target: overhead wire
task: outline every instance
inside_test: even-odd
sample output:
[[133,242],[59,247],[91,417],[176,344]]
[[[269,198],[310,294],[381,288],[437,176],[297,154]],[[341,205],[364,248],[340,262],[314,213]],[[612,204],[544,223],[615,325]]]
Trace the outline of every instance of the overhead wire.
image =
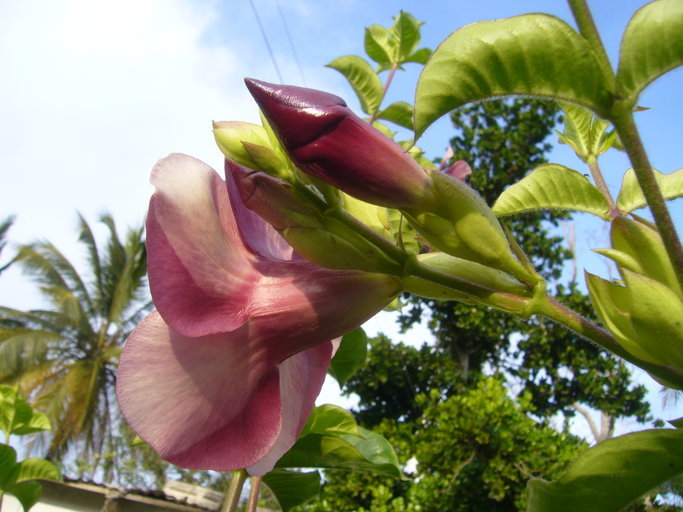
[[283,81],[282,75],[278,66],[267,36],[255,6],[252,0],[248,0],[251,6],[255,16],[261,32],[263,38],[269,54],[279,79],[280,84],[284,84],[284,79]]
[[289,42],[290,48],[294,57],[296,63],[304,86],[307,85],[303,70],[298,57],[288,26],[287,22],[280,4],[280,0],[276,0],[276,2],[279,14],[284,27],[287,38]]

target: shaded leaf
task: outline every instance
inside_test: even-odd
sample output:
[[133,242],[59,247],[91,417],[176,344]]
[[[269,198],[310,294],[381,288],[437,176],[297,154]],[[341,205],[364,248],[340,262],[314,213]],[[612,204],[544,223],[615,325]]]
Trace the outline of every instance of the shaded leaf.
[[39,500],[42,493],[42,486],[37,482],[32,481],[28,482],[24,482],[11,486],[7,491],[16,497],[21,504],[24,512],[28,512]]
[[650,490],[683,472],[683,430],[650,430],[626,435],[603,442],[583,452],[559,480],[552,482],[533,480],[528,483],[527,508],[529,512],[616,512]]
[[9,485],[14,482],[11,480],[16,464],[16,451],[10,446],[4,444],[0,444],[0,490],[4,490]]
[[[314,420],[314,424],[305,426],[298,441],[277,463],[277,468],[306,468],[310,467],[368,471],[395,477],[401,477],[401,470],[392,447],[386,439],[379,435],[356,426],[355,422],[348,412],[341,410],[349,416],[357,430],[357,434],[351,433],[339,433],[340,424],[346,429],[351,426],[347,423],[331,422],[330,428],[320,428],[329,420],[320,421]],[[337,406],[322,406],[339,418],[343,416]],[[315,409],[314,414],[318,412],[319,407]]]
[[[633,169],[628,169],[624,175],[621,188],[617,200],[617,207],[624,212],[628,212],[645,207],[647,204]],[[665,174],[653,169],[654,175],[664,197],[667,200],[683,197],[683,168],[669,174]]]
[[367,355],[367,347],[368,339],[363,329],[359,327],[343,336],[341,343],[330,364],[328,372],[335,378],[341,387],[364,365]]
[[366,60],[358,56],[353,55],[340,57],[327,64],[327,66],[340,72],[349,82],[357,96],[361,105],[362,110],[369,115],[373,113],[379,108],[383,95],[383,87],[380,79]]
[[499,197],[493,207],[493,212],[499,216],[503,216],[521,212],[539,209],[564,209],[582,211],[596,215],[608,221],[609,205],[598,189],[581,173],[558,164],[544,164],[539,166],[523,179],[506,189]]
[[506,19],[480,22],[465,26],[452,34],[436,49],[424,68],[418,81],[415,104],[415,125],[416,139],[438,118],[456,108],[471,102],[507,95],[533,95],[568,101],[582,105],[600,114],[607,111],[612,102],[613,78],[604,74],[587,42],[567,24],[558,18],[544,14],[529,14]]
[[412,131],[413,125],[413,109],[411,105],[406,102],[399,101],[391,104],[378,113],[377,117],[380,119],[387,120]]
[[617,87],[621,96],[635,102],[641,91],[650,83],[663,74],[683,64],[683,3],[678,0],[656,0],[639,9],[632,17],[624,33],[621,45],[619,68],[617,74]]
[[320,474],[316,471],[306,473],[281,470],[274,470],[264,476],[263,481],[272,492],[284,512],[288,512],[292,508],[298,505],[302,504],[320,494],[321,484]]

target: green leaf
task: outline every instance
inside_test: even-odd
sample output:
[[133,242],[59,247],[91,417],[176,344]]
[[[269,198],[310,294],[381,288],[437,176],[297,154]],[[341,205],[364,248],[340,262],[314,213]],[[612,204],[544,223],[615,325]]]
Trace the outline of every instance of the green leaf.
[[583,107],[566,103],[561,103],[564,116],[564,133],[558,133],[562,142],[569,144],[584,162],[590,157],[597,157],[612,147],[617,138],[615,131],[609,131],[610,123],[599,119]]
[[418,81],[415,104],[415,129],[417,138],[437,119],[452,110],[468,103],[505,95],[529,95],[547,97],[580,104],[602,115],[612,104],[613,77],[605,75],[587,42],[567,24],[558,18],[544,14],[528,14],[507,19],[480,22],[465,26],[452,34],[436,49],[424,68]]
[[[358,427],[350,414],[335,406],[324,406],[323,419],[314,419],[312,425],[310,418],[297,442],[277,463],[277,468],[308,468],[312,467],[334,469],[358,470],[374,472],[398,478],[402,476],[399,464],[393,449],[387,440],[379,435]],[[339,419],[346,415],[344,422],[333,420],[332,415]],[[356,432],[340,432],[341,429],[349,431],[353,427]],[[353,425],[348,423],[348,417],[353,421]],[[318,407],[313,414],[319,414]],[[329,422],[329,429],[324,425]]]
[[362,110],[369,115],[373,113],[379,108],[383,95],[383,87],[380,79],[367,61],[359,56],[352,55],[340,57],[327,64],[327,66],[340,72],[349,82],[357,96],[361,105]]
[[427,61],[432,54],[433,53],[431,49],[426,47],[420,49],[416,51],[405,59],[404,62],[409,63],[413,63],[426,64]]
[[42,486],[37,482],[31,481],[29,482],[25,482],[11,486],[7,491],[16,497],[21,504],[24,512],[28,512],[39,500],[42,493]]
[[650,83],[663,74],[683,64],[683,3],[679,0],[658,0],[647,4],[636,12],[631,19],[624,33],[621,45],[619,68],[617,74],[617,85],[620,96],[635,103],[640,92]]
[[412,15],[401,10],[398,16],[394,18],[394,23],[390,30],[391,35],[396,39],[395,51],[396,53],[393,57],[392,61],[399,64],[405,61],[415,49],[420,40],[420,27],[421,23],[416,20]]
[[27,458],[16,465],[13,474],[14,481],[18,483],[31,480],[40,479],[59,479],[60,477],[59,471],[53,463],[44,459],[36,458]]
[[341,387],[360,369],[364,366],[367,355],[367,336],[362,328],[359,327],[343,336],[341,343],[330,364],[329,372],[337,381]]
[[50,424],[46,415],[38,411],[34,411],[30,405],[26,402],[25,398],[19,395],[17,389],[9,386],[4,385],[0,387],[0,428],[6,434],[23,435],[45,430],[50,430]]
[[274,470],[264,476],[263,481],[273,493],[283,511],[287,512],[294,507],[302,504],[320,494],[321,482],[320,474],[316,471],[306,473],[281,470]]
[[301,438],[310,433],[332,435],[348,435],[361,436],[360,432],[354,418],[349,412],[338,406],[328,404],[314,408],[305,425],[300,435]]
[[533,480],[528,483],[527,512],[617,512],[645,493],[683,472],[683,430],[663,429],[639,432],[608,440],[583,452],[559,480],[552,482]]
[[[617,201],[617,207],[624,212],[628,212],[645,207],[647,204],[634,172],[633,169],[628,169],[624,175],[620,192]],[[665,174],[653,169],[654,175],[663,195],[666,200],[672,200],[683,196],[683,168],[669,174]]]
[[683,428],[683,417],[680,418],[668,421],[670,424],[678,429],[679,429]]
[[392,50],[389,41],[389,30],[379,25],[374,24],[366,28],[364,42],[366,54],[373,60],[379,64],[381,70],[390,68],[392,63],[391,58]]
[[494,213],[498,216],[503,216],[530,210],[543,209],[564,209],[582,211],[596,215],[609,221],[609,206],[606,200],[595,186],[581,173],[558,164],[543,164],[534,169],[530,174],[515,184],[506,189],[499,197],[493,206]]
[[16,451],[10,446],[4,444],[0,444],[0,490],[4,490],[9,485],[13,483],[12,477],[14,476],[14,469],[16,465]]
[[407,129],[412,130],[413,126],[413,109],[411,105],[406,102],[400,101],[391,104],[377,114],[378,118],[392,122]]

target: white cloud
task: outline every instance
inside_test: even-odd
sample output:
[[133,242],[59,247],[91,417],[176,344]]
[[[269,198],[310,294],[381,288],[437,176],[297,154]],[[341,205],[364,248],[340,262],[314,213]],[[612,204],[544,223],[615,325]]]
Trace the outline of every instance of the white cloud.
[[[151,189],[148,183],[149,170],[157,159],[175,151],[191,153],[218,167],[223,161],[213,142],[210,123],[213,118],[255,119],[257,112],[238,77],[245,76],[241,61],[227,47],[209,44],[204,36],[217,16],[214,4],[206,0],[120,0],[116,2],[73,0],[59,1],[24,0],[4,2],[0,5],[0,126],[0,218],[15,213],[18,217],[9,239],[24,242],[47,236],[73,258],[75,250],[75,213],[78,209],[93,221],[99,212],[110,210],[121,225],[137,224],[142,220]],[[24,285],[21,280],[4,274],[0,295],[0,304],[16,304],[16,288]]]

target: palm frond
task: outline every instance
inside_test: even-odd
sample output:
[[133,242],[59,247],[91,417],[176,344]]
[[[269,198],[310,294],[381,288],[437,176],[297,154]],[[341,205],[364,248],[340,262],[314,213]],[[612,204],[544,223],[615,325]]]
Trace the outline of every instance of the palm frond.
[[11,380],[35,367],[43,364],[48,356],[50,345],[61,340],[61,335],[52,331],[36,330],[23,328],[12,329],[0,328],[0,382],[5,382]]
[[[7,244],[7,234],[9,229],[13,224],[16,216],[9,216],[0,223],[0,254],[2,253]],[[15,260],[13,257],[8,263],[0,267],[0,273],[8,268]]]

